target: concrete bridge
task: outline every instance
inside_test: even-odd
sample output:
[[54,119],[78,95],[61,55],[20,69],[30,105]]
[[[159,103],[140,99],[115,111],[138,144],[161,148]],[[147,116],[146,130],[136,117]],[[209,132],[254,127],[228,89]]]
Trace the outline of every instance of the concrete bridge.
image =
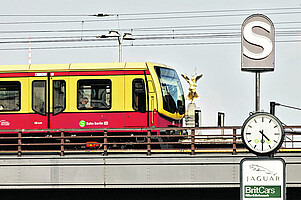
[[[199,153],[195,155],[183,154],[153,154],[150,156],[143,154],[114,154],[106,156],[99,154],[58,156],[54,155],[25,155],[21,157],[11,156],[0,156],[0,189],[43,189],[76,188],[209,188],[240,188],[240,161],[244,158],[254,157],[254,155],[249,153],[238,153],[234,155],[231,153]],[[291,153],[279,153],[274,156],[284,158],[286,164],[286,186],[292,188],[301,186],[301,153],[289,152]]]

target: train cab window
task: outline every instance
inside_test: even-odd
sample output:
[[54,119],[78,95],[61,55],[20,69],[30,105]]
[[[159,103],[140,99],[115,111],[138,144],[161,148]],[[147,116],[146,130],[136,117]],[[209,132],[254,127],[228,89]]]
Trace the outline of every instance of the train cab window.
[[146,96],[144,80],[142,79],[134,79],[133,82],[133,101],[132,105],[134,110],[140,112],[146,112]]
[[42,80],[43,81],[33,81],[32,86],[32,109],[37,113],[42,115],[46,115],[46,81]]
[[16,81],[0,81],[0,111],[16,111],[20,110],[20,102],[21,86],[20,82]]
[[60,113],[64,111],[66,107],[66,82],[63,80],[56,80],[54,81],[53,82],[53,114],[55,115]]
[[110,109],[111,107],[111,81],[109,80],[79,80],[78,83],[78,91],[77,108],[80,110],[86,109],[91,110],[101,110]]
[[155,69],[159,79],[160,85],[161,83],[161,88],[163,100],[163,109],[171,113],[173,113],[177,112],[181,115],[185,113],[185,104],[184,93],[178,76],[175,70],[167,68],[155,66]]

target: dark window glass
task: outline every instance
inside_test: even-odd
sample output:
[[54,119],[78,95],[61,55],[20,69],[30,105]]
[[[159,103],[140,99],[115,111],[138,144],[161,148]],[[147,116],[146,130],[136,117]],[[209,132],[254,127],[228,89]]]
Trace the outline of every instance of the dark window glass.
[[183,90],[181,84],[181,83],[175,70],[167,68],[159,67],[156,66],[155,69],[159,79],[161,86],[162,93],[163,99],[163,108],[167,111],[171,112],[172,113],[178,112],[180,114],[184,114],[185,112],[185,102]]
[[14,81],[0,81],[0,111],[16,111],[20,110],[20,101],[21,87],[20,82]]
[[32,86],[32,95],[33,97],[32,102],[32,109],[37,113],[42,115],[46,115],[46,81],[33,81]]
[[81,80],[79,81],[78,82],[78,109],[102,110],[111,108],[111,81],[109,80]]
[[146,98],[145,87],[144,80],[142,79],[137,79],[133,80],[133,109],[139,112],[145,112],[146,110]]
[[66,82],[62,80],[56,80],[54,81],[53,82],[53,114],[55,115],[60,113],[64,111],[66,107]]

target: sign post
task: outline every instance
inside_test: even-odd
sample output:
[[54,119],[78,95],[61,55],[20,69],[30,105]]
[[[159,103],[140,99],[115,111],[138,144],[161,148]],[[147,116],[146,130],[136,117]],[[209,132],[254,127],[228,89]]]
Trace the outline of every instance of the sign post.
[[282,124],[275,116],[260,112],[260,73],[270,71],[274,71],[275,67],[275,32],[273,23],[269,18],[261,14],[254,14],[245,19],[241,28],[241,70],[255,73],[255,105],[256,113],[247,118],[242,128],[242,135],[243,141],[247,148],[258,156],[257,158],[246,158],[242,160],[240,164],[241,174],[241,191],[240,195],[242,200],[285,200],[285,163],[283,159],[278,158],[274,158],[273,153],[277,151],[282,145],[284,136],[284,132]]
[[275,33],[274,26],[271,20],[267,17],[261,14],[255,14],[248,17],[243,23],[241,29],[241,70],[244,71],[255,72],[256,76],[255,87],[255,91],[256,96],[255,101],[255,107],[256,111],[260,111],[260,73],[267,71],[274,71],[275,55],[274,41],[275,42],[274,38]]

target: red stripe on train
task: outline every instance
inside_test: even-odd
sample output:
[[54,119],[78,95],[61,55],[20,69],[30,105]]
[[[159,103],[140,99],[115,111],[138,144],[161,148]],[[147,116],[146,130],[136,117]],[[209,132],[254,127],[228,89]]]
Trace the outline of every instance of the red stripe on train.
[[6,78],[13,77],[27,77],[30,75],[27,73],[0,73],[0,77],[8,77]]
[[[121,71],[93,71],[73,72],[50,72],[50,76],[88,76],[115,75],[143,75],[145,71],[145,74],[149,75],[151,73],[147,70],[148,71],[138,70],[131,70],[125,71],[119,70]],[[47,76],[48,74],[48,72],[37,72],[35,73],[31,72],[29,73],[0,73],[0,78],[4,78],[21,77],[40,77]]]

